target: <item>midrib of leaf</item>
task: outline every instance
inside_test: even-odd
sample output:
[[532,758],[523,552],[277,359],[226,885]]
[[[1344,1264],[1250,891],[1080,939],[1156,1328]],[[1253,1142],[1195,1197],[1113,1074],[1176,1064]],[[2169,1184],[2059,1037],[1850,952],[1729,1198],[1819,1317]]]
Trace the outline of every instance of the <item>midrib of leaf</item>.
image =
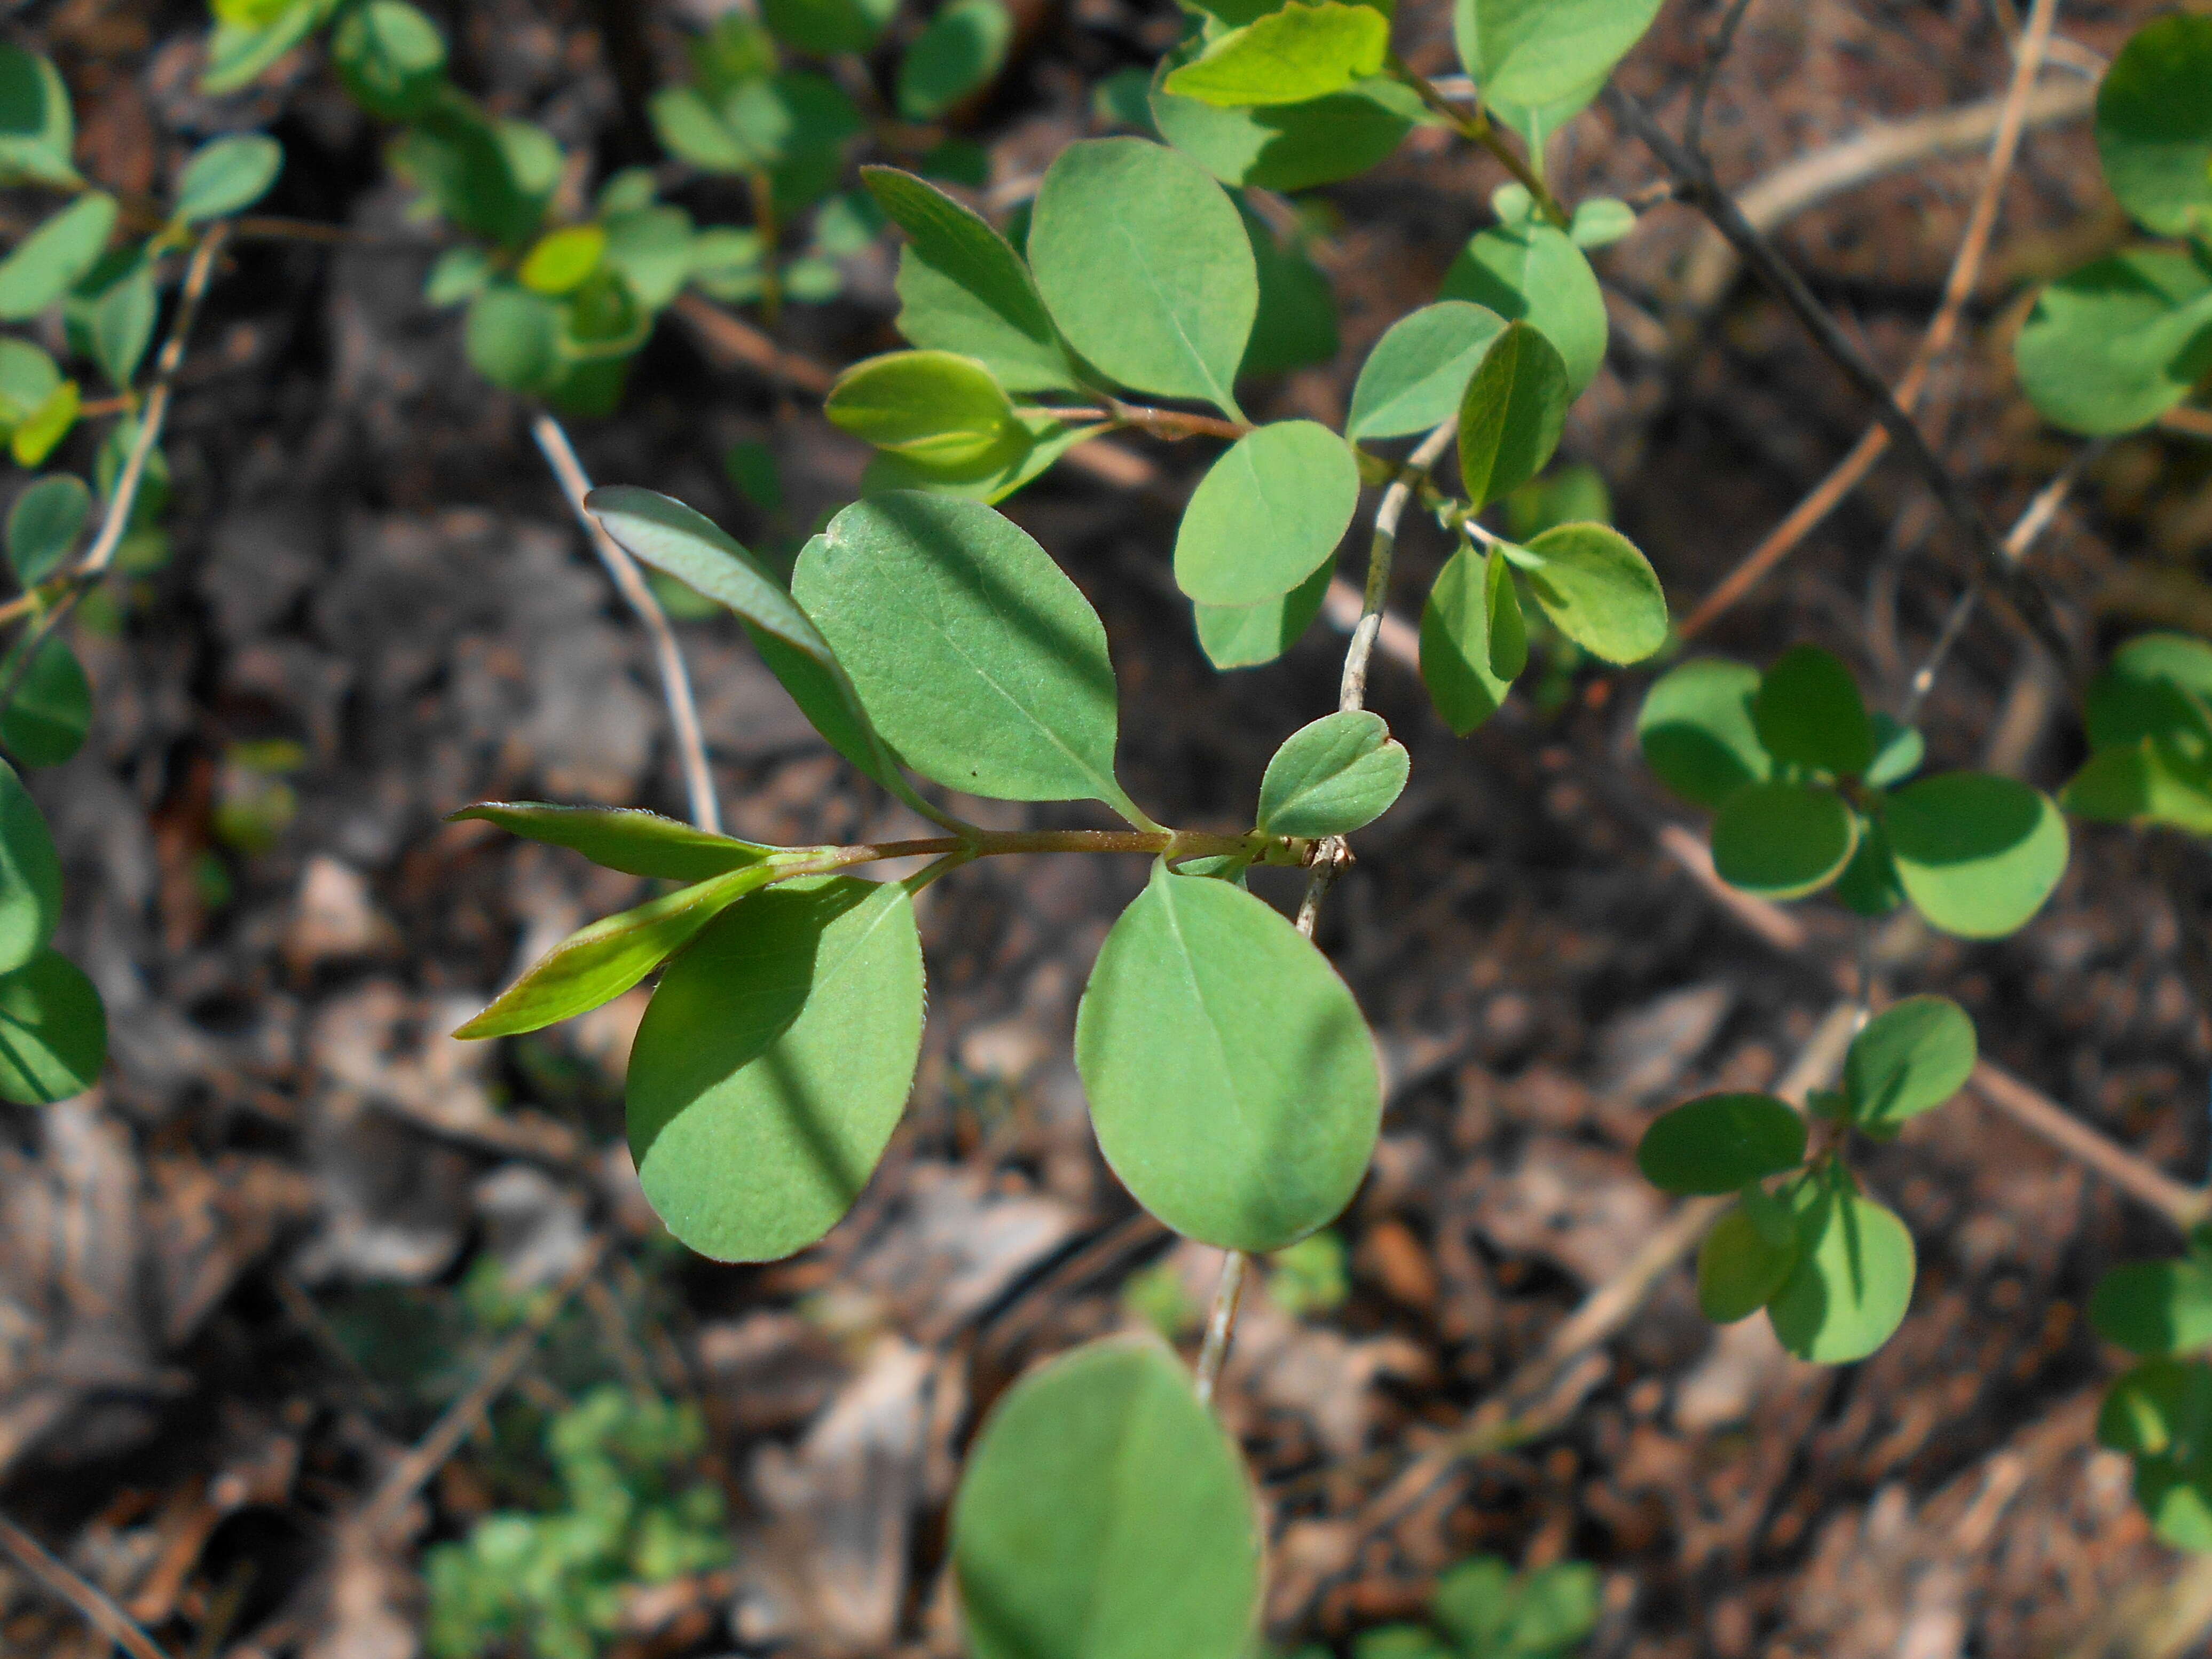
[[1164,314],[1168,318],[1175,335],[1211,390],[1211,397],[1225,413],[1240,421],[1245,419],[1231,391],[1223,387],[1184,327],[1182,313],[1172,303],[1120,212],[1113,211],[1110,222],[1128,246],[1130,258]]

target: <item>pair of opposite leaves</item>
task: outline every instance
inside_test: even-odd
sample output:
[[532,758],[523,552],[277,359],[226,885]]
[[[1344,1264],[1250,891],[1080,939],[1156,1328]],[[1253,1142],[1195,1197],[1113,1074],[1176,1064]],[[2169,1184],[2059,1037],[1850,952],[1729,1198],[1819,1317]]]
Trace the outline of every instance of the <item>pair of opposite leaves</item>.
[[[650,492],[616,489],[592,498],[609,531],[643,560],[732,606],[825,735],[886,781],[902,762],[951,787],[1011,799],[1097,799],[1151,828],[1113,776],[1118,708],[1103,625],[1076,587],[1034,541],[986,505],[900,492],[849,507],[803,552],[788,592],[707,520]],[[702,928],[695,910],[638,1034],[628,1088],[633,1152],[649,1198],[679,1238],[722,1259],[771,1259],[804,1247],[835,1224],[870,1175],[902,1109],[918,1053],[924,992],[911,901],[903,886],[818,876],[754,892],[772,874],[757,861],[686,890],[728,908]],[[1181,1232],[1224,1247],[1273,1250],[1323,1224],[1346,1202],[1364,1170],[1380,1119],[1380,1083],[1374,1048],[1351,993],[1322,956],[1272,908],[1232,883],[1176,873],[1160,864],[1102,947],[1079,1018],[1076,1048],[1103,1150],[1140,1202]],[[1371,715],[1333,716],[1286,743],[1263,788],[1261,824],[1269,833],[1326,832],[1371,817],[1403,787],[1404,756]],[[598,987],[598,1000],[634,983],[672,948],[663,943],[621,983]]]

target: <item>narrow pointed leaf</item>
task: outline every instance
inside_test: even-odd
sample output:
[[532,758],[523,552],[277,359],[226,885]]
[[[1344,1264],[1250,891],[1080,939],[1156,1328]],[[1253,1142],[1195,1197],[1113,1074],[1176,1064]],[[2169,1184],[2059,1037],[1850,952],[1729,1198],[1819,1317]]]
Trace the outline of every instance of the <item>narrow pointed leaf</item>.
[[52,1104],[84,1092],[96,1083],[106,1056],[106,1029],[104,1006],[93,984],[72,962],[48,949],[0,978],[0,1098],[21,1104]]
[[1271,759],[1261,781],[1256,827],[1266,834],[1315,838],[1350,833],[1382,815],[1403,791],[1411,763],[1405,748],[1389,737],[1387,723],[1371,711],[1342,711],[1309,724],[1286,739]]
[[447,821],[484,820],[521,837],[574,850],[595,864],[631,874],[687,882],[698,882],[763,861],[781,849],[708,833],[684,823],[639,809],[562,805],[533,802],[482,802],[450,814]]
[[1298,586],[1336,550],[1357,509],[1359,490],[1358,466],[1344,441],[1316,422],[1294,421],[1270,424],[1244,435],[1215,461],[1188,504],[1178,530],[1174,556],[1176,580],[1183,592],[1201,603],[1224,606],[1255,605]]
[[1883,820],[1906,896],[1930,924],[1945,932],[1968,938],[1999,938],[2023,926],[2046,902],[2063,872],[2069,851],[2066,823],[2046,795],[2010,779],[1961,771],[1919,780],[1887,796]]

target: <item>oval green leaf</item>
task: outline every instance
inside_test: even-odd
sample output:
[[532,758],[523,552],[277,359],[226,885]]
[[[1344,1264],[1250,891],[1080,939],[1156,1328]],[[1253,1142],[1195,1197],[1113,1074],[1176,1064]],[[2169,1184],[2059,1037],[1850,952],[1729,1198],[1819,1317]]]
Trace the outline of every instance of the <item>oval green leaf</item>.
[[[15,690],[0,715],[0,744],[19,764],[32,767],[59,766],[75,756],[85,740],[92,719],[92,689],[70,643],[56,633],[35,639],[26,636],[0,659],[0,685],[15,679]],[[20,669],[20,659],[27,650],[31,653],[27,668]]]
[[1856,839],[1856,821],[1850,807],[1830,789],[1793,782],[1765,781],[1744,786],[1729,796],[1716,817],[1711,836],[1715,867],[1724,880],[1743,890],[1778,899],[1799,896],[1820,888],[1837,877],[1851,858]]
[[0,261],[0,319],[25,320],[44,311],[89,272],[103,252],[117,218],[118,205],[112,196],[92,191],[48,219]]
[[1164,60],[1148,100],[1152,121],[1165,139],[1225,184],[1292,192],[1363,173],[1388,159],[1425,113],[1417,94],[1399,82],[1380,76],[1350,90],[1296,105],[1227,109],[1169,94],[1161,82],[1177,61],[1173,54]]
[[1206,399],[1239,419],[1232,386],[1258,309],[1257,271],[1240,216],[1220,185],[1195,163],[1158,144],[1133,137],[1081,141],[1063,150],[1048,170],[1035,205],[1028,245],[1038,288],[1060,332],[1099,370],[1126,386],[1156,395]]
[[1702,1097],[1664,1113],[1650,1126],[1639,1142],[1637,1162],[1647,1179],[1663,1190],[1681,1194],[1723,1194],[1802,1164],[1806,1156],[1807,1133],[1803,1119],[1784,1102],[1758,1093],[1729,1093]]
[[0,761],[0,973],[12,972],[33,960],[49,943],[60,920],[62,898],[62,876],[58,853],[42,815],[13,768]]
[[937,349],[890,353],[856,362],[841,374],[826,398],[824,411],[834,424],[880,448],[900,454],[925,467],[953,469],[988,465],[994,457],[1024,444],[1027,438],[1007,395],[981,361]]
[[1504,319],[1482,306],[1447,300],[1417,310],[1395,323],[1370,353],[1353,390],[1345,432],[1353,441],[1407,435],[1430,431],[1453,416],[1484,353],[1505,326]]
[[1794,1230],[1783,1240],[1771,1239],[1757,1225],[1742,1203],[1726,1209],[1701,1243],[1696,1262],[1697,1291],[1701,1311],[1716,1323],[1734,1323],[1764,1308],[1788,1280],[1796,1266],[1798,1254]]
[[2069,839],[2063,818],[2046,795],[2012,779],[1961,771],[1919,780],[1887,796],[1883,822],[1906,896],[1932,926],[1962,938],[1998,938],[2023,926],[2047,900],[2064,871]]
[[1528,543],[1525,551],[1535,560],[1527,572],[1533,596],[1560,631],[1599,658],[1615,664],[1634,664],[1656,653],[1666,642],[1670,622],[1664,592],[1652,568],[1632,541],[1607,526],[1571,523],[1548,529]]
[[1447,272],[1439,297],[1479,303],[1510,321],[1524,320],[1545,335],[1557,350],[1566,368],[1571,394],[1577,397],[1594,380],[1605,356],[1608,328],[1602,295],[1586,258],[1566,234],[1547,222],[1533,221],[1484,230],[1473,238]]
[[1849,1188],[1848,1177],[1838,1176],[1803,1194],[1798,1220],[1798,1261],[1786,1282],[1768,1304],[1770,1317],[1783,1347],[1801,1358],[1824,1364],[1850,1364],[1875,1352],[1893,1333],[1909,1309],[1916,1268],[1916,1251],[1909,1231],[1893,1212]]
[[2109,748],[2094,755],[2063,790],[2059,801],[2064,811],[2095,822],[2166,824],[2198,836],[2212,835],[2212,773],[2203,762],[2191,759],[2172,743],[2147,736],[2128,747]]
[[1344,440],[1317,422],[1300,420],[1273,423],[1246,434],[1215,461],[1187,505],[1176,537],[1173,563],[1177,586],[1197,601],[1222,607],[1255,605],[1301,586],[1334,552],[1357,510],[1360,486],[1357,465]]
[[896,82],[896,98],[900,112],[911,121],[933,121],[994,78],[1003,66],[1014,32],[1013,18],[1000,0],[952,0],[938,9],[901,58]]
[[1466,387],[1460,405],[1458,449],[1463,489],[1477,511],[1534,477],[1555,452],[1571,398],[1564,362],[1547,337],[1525,322],[1514,322],[1492,337]]
[[372,114],[386,120],[410,120],[423,113],[442,83],[447,49],[435,26],[421,10],[402,0],[370,0],[348,9],[331,35],[331,57],[349,95]]
[[773,888],[723,915],[670,969],[655,992],[633,1048],[625,1089],[629,1146],[646,1195],[671,1231],[691,1249],[721,1261],[769,1261],[786,1256],[822,1238],[848,1211],[878,1163],[912,1086],[923,1024],[923,965],[910,896],[901,885],[821,877]]
[[1978,1049],[1974,1024],[1961,1006],[1946,997],[1923,994],[1907,998],[1875,1016],[1856,1036],[1847,1054],[1842,1080],[1854,1123],[1869,1129],[1887,1130],[1947,1101],[1964,1086],[1976,1063]]
[[179,222],[189,224],[232,215],[255,203],[272,186],[283,164],[282,144],[262,133],[223,137],[204,146],[189,159],[179,182],[174,215]]
[[74,549],[89,516],[90,494],[83,481],[72,475],[60,474],[35,480],[16,497],[7,519],[6,542],[8,560],[19,582],[27,589],[56,571]]
[[1525,664],[1528,653],[1525,625],[1506,559],[1494,548],[1486,556],[1463,544],[1444,566],[1425,603],[1420,630],[1419,671],[1435,708],[1458,736],[1466,736],[1495,714]]
[[2189,1352],[2212,1346],[2212,1269],[2194,1259],[2128,1262],[2108,1272],[2096,1287],[2088,1307],[2092,1325],[2104,1339],[2141,1356],[2167,1356]]
[[983,503],[916,492],[891,492],[847,507],[802,553],[793,574],[793,594],[826,636],[876,727],[909,765],[946,787],[1005,799],[1097,799],[1129,815],[1136,812],[1113,775],[1117,731],[1116,690],[1103,627],[1089,603],[1049,556],[1019,527]]
[[470,302],[463,341],[469,362],[496,386],[517,392],[543,391],[560,373],[561,308],[550,299],[521,287],[502,283],[486,287]]
[[1264,834],[1315,838],[1349,833],[1378,818],[1394,804],[1405,787],[1411,763],[1406,749],[1389,737],[1387,723],[1371,711],[1354,710],[1329,714],[1304,726],[1286,739],[1269,762],[1261,786],[1256,826]]
[[1723,659],[1702,659],[1680,665],[1654,684],[1638,714],[1638,732],[1645,759],[1663,781],[1685,798],[1716,811],[1745,785],[1766,781],[1772,770],[1771,758],[1760,744],[1751,709],[1761,678],[1750,665]]
[[981,1659],[1240,1659],[1254,1639],[1261,1586],[1261,1534],[1255,1499],[1235,1443],[1195,1396],[1183,1368],[1149,1340],[1093,1342],[1024,1376],[996,1406],[973,1448],[952,1510],[952,1553],[970,1652]]
[[1170,1226],[1203,1243],[1259,1253],[1280,1249],[1329,1222],[1350,1200],[1365,1170],[1378,1131],[1382,1093],[1375,1047],[1351,993],[1322,954],[1262,900],[1226,882],[1172,873],[1160,862],[1144,891],[1115,923],[1101,951],[1078,1013],[1075,1053],[1103,1152],[1134,1198]]
[[2212,276],[2188,255],[2157,249],[2137,249],[2095,262],[2044,289],[2018,337],[2014,356],[2024,391],[2037,410],[2056,425],[2087,435],[2113,435],[2142,428],[2182,400],[2212,365]]
[[2189,635],[2154,632],[2131,639],[2118,649],[2106,669],[2093,681],[2086,701],[2085,724],[2093,751],[2130,744],[2148,737],[2177,739],[2202,757],[2212,752],[2212,645]]
[[447,822],[482,820],[526,839],[575,850],[594,864],[634,875],[696,883],[763,861],[781,849],[712,834],[685,823],[640,809],[564,805],[532,802],[480,802],[447,815]]
[[1486,100],[1530,108],[1576,100],[1587,102],[1620,58],[1641,38],[1658,10],[1658,0],[1455,0],[1455,33],[1462,62]]
[[106,1057],[106,1030],[104,1006],[91,981],[72,962],[48,949],[0,978],[0,1098],[21,1104],[51,1104],[80,1095],[96,1083]]
[[1336,569],[1334,562],[1324,562],[1306,581],[1288,592],[1249,606],[1227,607],[1194,605],[1194,624],[1201,648],[1215,668],[1224,670],[1267,663],[1280,656],[1306,632],[1321,610]]
[[2184,14],[2157,18],[2134,33],[2114,59],[2098,88],[2094,132],[2106,180],[2128,211],[2154,233],[2179,237],[2212,229],[2212,17]]
[[1875,756],[1874,731],[1854,677],[1840,659],[1818,646],[1801,645],[1787,652],[1765,672],[1753,705],[1753,718],[1761,745],[1773,758],[1843,778],[1857,778],[1867,771]]
[[1382,71],[1389,44],[1389,20],[1386,14],[1364,4],[1344,4],[1334,0],[1311,4],[1292,2],[1214,38],[1200,58],[1169,73],[1164,84],[1170,94],[1224,107],[1295,105],[1341,91]]

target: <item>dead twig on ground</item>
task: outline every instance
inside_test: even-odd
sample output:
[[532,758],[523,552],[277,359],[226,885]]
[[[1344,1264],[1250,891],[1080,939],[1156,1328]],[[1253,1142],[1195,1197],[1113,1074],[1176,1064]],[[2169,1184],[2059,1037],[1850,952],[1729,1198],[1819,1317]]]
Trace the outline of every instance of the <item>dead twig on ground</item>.
[[0,1515],[0,1544],[23,1570],[56,1596],[74,1607],[94,1629],[136,1659],[170,1659],[162,1648],[101,1590],[79,1576],[7,1517]]

